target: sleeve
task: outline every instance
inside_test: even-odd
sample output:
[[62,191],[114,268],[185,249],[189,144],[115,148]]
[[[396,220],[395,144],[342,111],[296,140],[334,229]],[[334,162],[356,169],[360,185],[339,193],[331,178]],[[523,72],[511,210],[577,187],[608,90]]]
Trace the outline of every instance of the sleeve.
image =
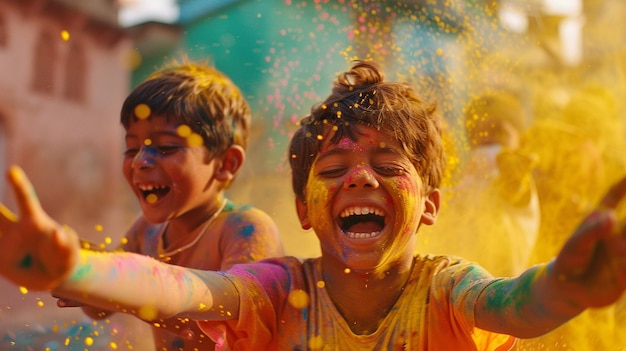
[[[435,313],[430,316],[431,326],[434,326],[436,332],[443,330],[449,330],[456,340],[460,340],[464,343],[475,345],[476,349],[482,351],[495,350],[499,351],[508,350],[514,345],[515,338],[511,336],[484,331],[475,327],[474,311],[477,299],[482,291],[488,286],[500,279],[494,279],[492,275],[476,264],[462,260],[458,259],[450,261],[447,267],[442,266],[440,271],[433,278],[433,286],[431,293],[431,310]],[[438,339],[443,336],[437,335]]]
[[235,264],[252,262],[267,258],[283,256],[282,242],[279,236],[278,230],[273,220],[264,212],[249,206],[245,206],[229,215],[224,224],[224,228],[229,228],[223,232],[220,242],[222,258],[221,270],[228,270]]
[[289,292],[292,276],[289,272],[292,265],[296,265],[296,259],[290,261],[267,260],[250,264],[243,264],[237,265],[224,274],[235,286],[239,294],[240,301],[238,318],[234,320],[222,321],[199,321],[198,324],[201,330],[217,344],[216,350],[268,350],[277,349],[277,328],[279,324],[280,314]]

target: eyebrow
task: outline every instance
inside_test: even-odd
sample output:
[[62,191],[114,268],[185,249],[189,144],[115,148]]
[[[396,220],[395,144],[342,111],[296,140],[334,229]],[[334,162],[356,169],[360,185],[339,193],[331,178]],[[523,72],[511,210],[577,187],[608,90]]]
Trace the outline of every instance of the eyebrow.
[[[156,131],[153,135],[157,137],[162,136],[170,136],[174,137],[183,138],[182,136],[177,133],[179,132],[173,131]],[[132,138],[137,138],[139,137],[135,134],[133,133],[126,133],[125,139]]]
[[[318,161],[336,155],[343,155],[348,154],[353,152],[352,149],[340,147],[337,147],[330,150],[324,152],[320,152],[318,156]],[[386,154],[390,155],[403,156],[403,153],[399,152],[399,150],[395,148],[385,146],[383,147],[378,147],[368,150],[376,154]]]

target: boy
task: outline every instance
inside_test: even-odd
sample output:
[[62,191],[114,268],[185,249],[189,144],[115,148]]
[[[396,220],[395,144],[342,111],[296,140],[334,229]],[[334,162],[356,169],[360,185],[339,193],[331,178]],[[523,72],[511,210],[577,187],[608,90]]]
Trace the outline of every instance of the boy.
[[528,338],[549,331],[589,307],[603,306],[615,302],[626,287],[626,241],[623,232],[615,233],[615,219],[612,212],[626,193],[626,178],[609,191],[598,210],[587,218],[552,262],[530,268],[516,278],[494,278],[477,265],[448,257],[415,255],[414,250],[418,227],[434,224],[440,203],[438,186],[445,163],[438,120],[433,107],[425,104],[408,84],[384,82],[382,74],[372,63],[360,62],[338,77],[328,99],[303,120],[290,145],[292,176],[298,214],[303,228],[313,228],[321,243],[322,257],[301,261],[288,257],[238,265],[225,272],[200,271],[170,265],[131,253],[99,253],[79,249],[77,238],[45,214],[37,201],[32,188],[19,168],[11,168],[9,179],[16,192],[21,218],[0,215],[0,273],[15,283],[33,289],[52,289],[62,296],[109,309],[122,310],[148,320],[177,316],[197,320],[202,330],[216,340],[220,349],[255,350],[454,350],[505,349],[511,346],[513,337],[482,334],[482,330]]
[[[225,198],[224,192],[238,173],[244,161],[251,119],[249,107],[240,91],[229,78],[211,66],[186,61],[180,64],[175,62],[152,74],[128,95],[121,109],[121,122],[126,131],[126,150],[123,157],[123,174],[138,200],[142,213],[127,233],[121,249],[150,256],[162,261],[181,266],[209,270],[227,270],[235,264],[283,255],[282,247],[277,229],[272,219],[265,213],[248,205],[237,205]],[[196,323],[180,318],[173,318],[152,324],[156,350],[195,350],[207,347],[213,343],[197,328]],[[106,312],[82,307],[89,316],[100,319],[107,316]],[[72,301],[60,299],[58,304],[62,307],[75,305]]]
[[467,143],[467,152],[464,156],[458,173],[460,177],[452,186],[440,189],[445,201],[438,216],[436,225],[421,232],[425,251],[457,255],[465,259],[478,262],[494,276],[512,276],[522,273],[529,265],[529,257],[536,240],[540,224],[539,200],[532,172],[537,161],[533,157],[525,155],[519,148],[519,140],[525,129],[525,114],[521,99],[511,91],[496,91],[488,90],[471,99],[464,109],[463,118]]

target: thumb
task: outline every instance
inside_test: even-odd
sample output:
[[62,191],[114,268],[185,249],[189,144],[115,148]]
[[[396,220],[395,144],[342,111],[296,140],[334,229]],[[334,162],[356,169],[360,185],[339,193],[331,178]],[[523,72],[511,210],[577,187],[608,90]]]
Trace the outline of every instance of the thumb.
[[19,209],[19,213],[20,217],[28,216],[39,215],[43,212],[34,188],[22,168],[18,166],[12,166],[8,172],[9,181],[14,190]]

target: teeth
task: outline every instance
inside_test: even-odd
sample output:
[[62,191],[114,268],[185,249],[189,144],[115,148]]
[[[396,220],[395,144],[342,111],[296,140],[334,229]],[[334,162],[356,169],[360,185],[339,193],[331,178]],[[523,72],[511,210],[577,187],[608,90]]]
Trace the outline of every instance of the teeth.
[[343,210],[340,214],[340,218],[344,218],[348,217],[352,215],[363,215],[372,214],[380,216],[384,216],[383,212],[380,210],[376,208],[370,207],[353,207]]
[[142,191],[151,191],[157,189],[165,189],[168,187],[161,185],[138,185],[138,188]]
[[380,231],[376,231],[378,232],[366,233],[359,233],[347,232],[345,233],[349,238],[354,239],[366,239],[375,237],[379,235],[380,233]]

